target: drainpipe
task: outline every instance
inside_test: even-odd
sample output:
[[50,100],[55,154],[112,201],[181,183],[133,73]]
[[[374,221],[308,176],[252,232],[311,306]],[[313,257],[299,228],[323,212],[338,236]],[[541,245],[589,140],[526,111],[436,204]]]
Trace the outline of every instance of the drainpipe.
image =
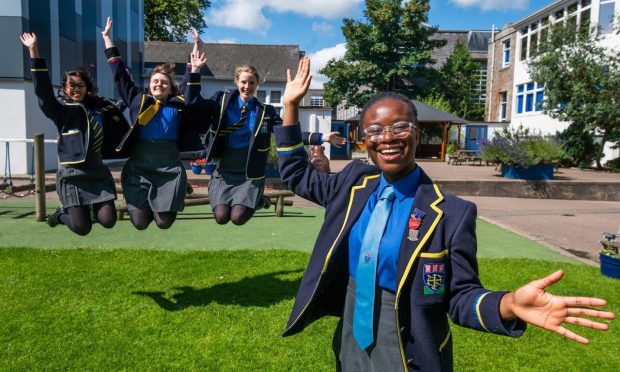
[[495,65],[495,27],[493,23],[492,27],[491,46],[492,46],[491,51],[491,71],[489,85],[489,94],[487,98],[488,100],[488,104],[487,121],[489,122],[491,121],[491,117],[493,93],[493,85]]

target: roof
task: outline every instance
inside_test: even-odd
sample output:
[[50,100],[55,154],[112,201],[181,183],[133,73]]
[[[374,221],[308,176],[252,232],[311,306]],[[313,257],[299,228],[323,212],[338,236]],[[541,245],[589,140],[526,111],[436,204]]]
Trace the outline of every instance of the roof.
[[[446,122],[457,123],[468,123],[468,121],[454,115],[441,110],[435,108],[420,101],[416,100],[412,100],[417,111],[417,116],[418,122],[435,123],[442,123]],[[359,114],[345,121],[360,121],[360,114]]]
[[[286,71],[290,68],[293,74],[296,70],[299,60],[305,53],[299,52],[299,45],[269,45],[247,44],[227,44],[205,43],[203,49],[208,59],[206,67],[202,69],[202,74],[213,78],[230,80],[233,76],[235,67],[240,65],[249,64],[257,68],[261,77],[261,83],[272,81],[286,81]],[[161,42],[144,42],[144,63],[149,65],[170,62],[185,64],[193,47],[193,43]]]
[[492,34],[492,31],[480,30],[472,31],[462,30],[440,30],[431,37],[433,39],[441,39],[446,40],[446,45],[435,50],[432,56],[436,62],[436,66],[440,67],[444,65],[446,61],[453,52],[456,46],[459,42],[465,45],[470,53],[473,59],[478,60],[487,60],[488,48],[488,43]]

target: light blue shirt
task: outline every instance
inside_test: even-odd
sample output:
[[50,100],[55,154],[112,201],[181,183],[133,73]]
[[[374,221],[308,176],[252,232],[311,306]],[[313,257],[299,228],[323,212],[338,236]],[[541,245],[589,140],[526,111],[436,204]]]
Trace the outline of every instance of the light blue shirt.
[[[415,193],[419,183],[420,171],[417,165],[415,170],[393,184],[396,197],[393,204],[379,248],[377,267],[377,282],[380,287],[392,291],[396,291],[397,269],[397,263],[400,247],[407,231],[411,212],[415,197]],[[361,246],[372,212],[383,190],[389,183],[382,173],[378,187],[368,200],[361,215],[355,223],[349,235],[349,274],[355,280]]]
[[231,100],[226,109],[226,115],[227,119],[226,123],[226,127],[230,126],[236,123],[240,120],[241,112],[241,107],[246,104],[248,108],[247,117],[247,121],[243,127],[229,134],[226,139],[228,147],[237,148],[245,148],[249,147],[255,124],[257,102],[255,98],[246,103],[238,96],[237,100]]

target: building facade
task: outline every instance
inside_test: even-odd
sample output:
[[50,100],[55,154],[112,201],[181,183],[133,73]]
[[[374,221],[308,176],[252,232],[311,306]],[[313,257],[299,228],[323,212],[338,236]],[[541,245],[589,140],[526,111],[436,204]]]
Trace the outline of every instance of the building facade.
[[[544,87],[531,79],[528,70],[529,60],[536,55],[538,43],[546,36],[550,26],[561,21],[576,27],[598,26],[603,46],[620,51],[620,36],[613,30],[618,27],[617,19],[620,15],[620,0],[558,0],[525,18],[507,27],[494,37],[489,46],[489,54],[493,56],[491,75],[487,89],[489,98],[487,120],[509,122],[511,127],[515,128],[519,126],[544,134],[554,134],[567,128],[569,123],[560,121],[543,114],[541,104],[545,97]],[[609,143],[605,151],[606,159],[618,157],[618,150],[612,150]]]
[[[0,130],[0,146],[9,143],[10,166],[13,173],[25,174],[32,172],[32,144],[2,141],[9,139],[32,139],[35,133],[44,133],[46,139],[57,139],[56,127],[42,114],[33,88],[28,50],[23,46],[18,38],[23,32],[36,32],[41,57],[46,59],[53,85],[58,89],[64,72],[77,66],[93,65],[92,72],[101,96],[113,98],[115,95],[112,76],[104,55],[104,46],[101,34],[108,16],[114,20],[113,38],[132,71],[141,71],[143,57],[143,2],[138,0],[12,0],[0,2],[0,32],[3,36],[0,40],[0,46],[4,53],[0,63],[0,111],[4,113]],[[45,144],[45,169],[57,169],[56,144]],[[0,166],[6,167],[7,156],[1,156]]]

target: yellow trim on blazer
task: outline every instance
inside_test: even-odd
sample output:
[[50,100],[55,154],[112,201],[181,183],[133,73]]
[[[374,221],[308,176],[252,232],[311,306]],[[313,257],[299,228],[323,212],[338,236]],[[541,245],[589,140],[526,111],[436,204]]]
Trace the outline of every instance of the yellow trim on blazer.
[[480,305],[484,297],[485,297],[491,292],[486,292],[488,293],[485,293],[479,297],[475,306],[476,312],[477,317],[483,329],[487,332],[489,332],[488,328],[487,328],[482,319],[480,311]]
[[304,146],[303,143],[300,143],[293,146],[287,147],[278,147],[275,149],[279,152],[290,151],[295,150]]
[[434,253],[432,253],[424,252],[420,254],[420,257],[425,258],[441,258],[447,255],[448,255],[448,250],[446,249],[440,252]]
[[46,72],[49,70],[47,69],[33,68],[29,71],[34,72]]
[[[402,289],[414,263],[422,248],[431,236],[440,220],[443,215],[443,211],[437,207],[437,204],[441,202],[444,198],[436,184],[433,185],[437,198],[430,206],[433,210],[437,212],[437,216],[428,231],[418,244],[408,263],[397,288],[395,302],[395,311],[397,327],[397,331],[400,330],[400,324],[398,314],[398,304]],[[397,332],[398,336],[401,359],[404,369],[408,371],[406,357],[404,351],[402,339],[400,332]]]

